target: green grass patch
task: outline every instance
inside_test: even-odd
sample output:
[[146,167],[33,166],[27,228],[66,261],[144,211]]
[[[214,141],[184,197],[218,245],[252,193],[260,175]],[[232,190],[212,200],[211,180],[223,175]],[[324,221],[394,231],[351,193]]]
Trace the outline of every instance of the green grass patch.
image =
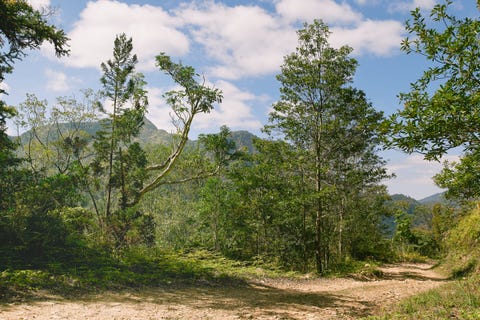
[[198,250],[185,254],[184,259],[190,259],[207,270],[216,277],[223,278],[223,277],[232,278],[246,279],[267,277],[270,278],[286,277],[291,278],[301,277],[302,274],[292,271],[285,271],[274,264],[265,262],[261,259],[256,259],[253,261],[239,261],[226,258],[219,254],[213,253],[206,250]]
[[480,319],[480,275],[476,275],[467,279],[457,280],[439,287],[406,299],[400,303],[392,310],[380,316],[374,316],[366,318],[370,320],[407,319]]
[[246,279],[266,277],[294,277],[300,275],[292,272],[285,272],[270,265],[263,265],[259,262],[244,262],[232,260],[207,251],[198,251],[186,253],[178,252],[169,252],[156,249],[136,248],[124,252],[119,256],[115,258],[101,251],[86,253],[82,256],[62,262],[49,263],[41,267],[34,268],[6,269],[0,272],[0,300],[5,301],[23,299],[35,296],[35,292],[46,290],[50,293],[67,297],[107,290],[112,290],[169,285],[243,285]]

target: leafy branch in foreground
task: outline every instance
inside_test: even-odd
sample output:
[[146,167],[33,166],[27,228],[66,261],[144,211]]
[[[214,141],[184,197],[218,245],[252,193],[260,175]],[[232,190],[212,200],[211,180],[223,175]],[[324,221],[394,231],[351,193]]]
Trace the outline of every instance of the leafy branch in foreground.
[[415,53],[424,56],[432,65],[423,73],[422,77],[412,84],[410,92],[399,94],[400,101],[404,104],[404,109],[400,110],[389,119],[389,125],[392,135],[391,144],[409,153],[416,152],[424,154],[426,159],[437,160],[450,149],[461,146],[468,150],[478,149],[480,138],[480,116],[478,109],[480,102],[480,68],[480,42],[478,36],[480,32],[480,20],[476,18],[469,18],[459,19],[448,13],[448,9],[454,2],[449,0],[444,4],[437,4],[430,13],[431,25],[427,25],[428,17],[424,17],[419,8],[412,12],[412,19],[406,22],[406,30],[412,36],[403,40],[402,50],[408,54]]
[[209,113],[213,108],[214,103],[220,103],[223,98],[221,91],[215,88],[211,88],[206,85],[204,80],[201,82],[195,79],[199,76],[195,71],[193,67],[184,65],[180,63],[173,63],[169,57],[163,53],[156,57],[157,65],[163,72],[171,76],[175,83],[183,89],[170,91],[165,94],[166,101],[172,108],[173,114],[171,114],[173,122],[177,130],[177,135],[178,139],[171,153],[165,161],[148,166],[146,169],[151,172],[156,172],[155,177],[140,190],[132,204],[138,203],[142,196],[166,182],[165,178],[169,173],[182,152],[188,140],[188,135],[190,131],[191,125],[195,116],[202,113]]

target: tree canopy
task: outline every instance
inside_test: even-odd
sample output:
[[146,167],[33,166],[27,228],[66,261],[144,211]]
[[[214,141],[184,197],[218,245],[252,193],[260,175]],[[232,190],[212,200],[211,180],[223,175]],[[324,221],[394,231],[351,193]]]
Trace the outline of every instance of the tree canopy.
[[4,80],[5,74],[13,72],[13,64],[27,55],[24,51],[39,49],[43,42],[47,41],[53,44],[55,52],[57,56],[64,56],[69,54],[68,44],[67,43],[68,39],[64,31],[49,23],[46,15],[35,9],[24,0],[11,1],[7,0],[0,0],[0,83]]
[[437,4],[431,11],[430,16],[424,16],[418,8],[412,12],[412,19],[406,22],[406,28],[410,36],[405,39],[402,44],[402,50],[408,54],[414,53],[424,56],[432,65],[423,73],[422,77],[412,84],[410,92],[399,94],[399,98],[405,107],[392,116],[390,120],[392,137],[391,143],[409,153],[414,152],[420,152],[428,159],[437,159],[451,149],[460,146],[468,150],[478,149],[480,136],[480,115],[478,111],[480,107],[480,43],[479,39],[480,29],[480,20],[476,18],[466,18],[460,19],[452,15],[448,10],[454,1],[449,0],[444,4]]
[[[26,56],[26,51],[39,49],[42,43],[46,41],[53,44],[57,56],[64,56],[69,53],[67,41],[69,41],[63,30],[47,22],[46,16],[23,0],[16,1],[0,0],[0,85],[5,79],[6,74],[13,72],[14,67],[14,63]],[[19,160],[14,153],[15,145],[9,138],[6,133],[7,129],[7,119],[15,115],[16,112],[14,108],[9,106],[2,100],[0,100],[0,194],[9,194],[8,186],[2,182],[8,182],[11,172],[11,168],[19,164]],[[1,86],[0,88],[0,96],[7,93]]]
[[[305,176],[306,192],[311,193],[309,206],[313,209],[315,220],[315,251],[317,272],[321,273],[327,270],[333,253],[331,239],[337,237],[339,245],[335,250],[340,261],[343,257],[343,221],[352,209],[346,202],[387,176],[382,161],[375,153],[377,138],[377,127],[383,117],[381,113],[374,110],[362,91],[350,86],[357,67],[357,61],[349,56],[353,49],[345,45],[338,49],[331,47],[328,42],[330,32],[327,25],[317,19],[311,24],[305,24],[303,29],[298,31],[299,43],[295,52],[285,57],[280,73],[277,77],[281,84],[279,101],[273,105],[273,111],[270,115],[270,122],[266,127],[267,132],[276,133],[294,146],[302,163]],[[339,231],[334,235],[334,229]]]

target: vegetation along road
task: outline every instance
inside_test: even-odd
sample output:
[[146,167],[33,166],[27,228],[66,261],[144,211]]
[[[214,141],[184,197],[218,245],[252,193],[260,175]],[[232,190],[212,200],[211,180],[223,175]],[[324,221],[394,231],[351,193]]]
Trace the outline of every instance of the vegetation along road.
[[114,292],[85,297],[73,300],[64,299],[53,296],[44,296],[34,302],[30,301],[5,305],[1,305],[0,318],[5,320],[34,319],[197,319],[355,319],[373,314],[405,297],[445,284],[446,279],[436,272],[427,264],[403,264],[388,265],[379,269],[378,277],[366,274],[348,278],[282,279],[267,279],[254,281],[245,286],[192,286],[157,288],[135,291]]

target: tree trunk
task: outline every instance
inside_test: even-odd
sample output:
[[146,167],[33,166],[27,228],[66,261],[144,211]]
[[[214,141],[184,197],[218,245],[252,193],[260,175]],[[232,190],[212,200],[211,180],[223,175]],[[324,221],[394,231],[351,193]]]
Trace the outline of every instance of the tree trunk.
[[319,209],[319,207],[317,210],[315,226],[316,227],[315,238],[315,251],[316,265],[316,269],[318,274],[322,274],[324,270],[323,269],[323,261],[322,257],[323,255],[321,234],[322,235],[321,217],[321,213]]

